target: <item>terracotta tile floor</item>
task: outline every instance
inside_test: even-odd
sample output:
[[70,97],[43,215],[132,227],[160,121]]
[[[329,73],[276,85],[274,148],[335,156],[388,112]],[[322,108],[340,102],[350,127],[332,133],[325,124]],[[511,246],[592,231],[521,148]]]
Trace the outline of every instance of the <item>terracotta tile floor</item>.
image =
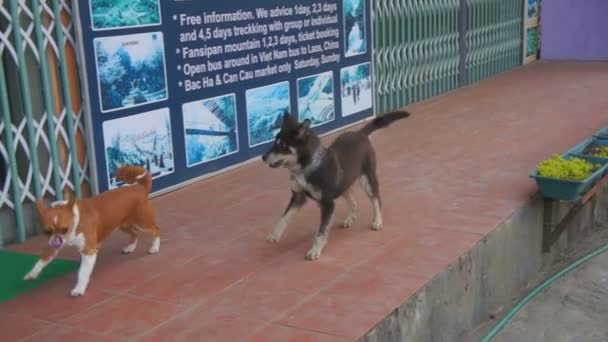
[[[194,341],[345,341],[357,339],[522,205],[536,189],[528,174],[539,160],[553,152],[562,151],[608,123],[608,63],[537,63],[410,107],[414,116],[372,137],[377,150],[384,205],[385,229],[381,232],[370,231],[371,207],[361,191],[356,194],[360,206],[359,219],[351,229],[334,229],[321,260],[313,262],[303,260],[319,220],[318,208],[311,204],[301,212],[279,244],[266,244],[265,237],[288,200],[286,171],[269,169],[257,162],[155,199],[164,233],[160,255],[147,256],[146,239],[132,256],[118,254],[127,237],[118,232],[104,245],[86,297],[74,299],[67,295],[76,278],[73,273],[0,305],[0,328],[3,340],[123,340],[128,339]],[[35,252],[43,243],[39,238],[11,248]],[[346,213],[344,202],[337,204],[336,225]]]

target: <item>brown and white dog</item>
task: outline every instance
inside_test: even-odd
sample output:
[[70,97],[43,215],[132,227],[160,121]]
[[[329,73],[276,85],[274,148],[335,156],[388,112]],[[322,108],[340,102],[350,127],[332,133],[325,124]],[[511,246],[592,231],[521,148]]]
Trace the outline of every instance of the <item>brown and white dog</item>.
[[292,218],[309,199],[316,201],[321,208],[321,221],[313,245],[306,255],[306,259],[315,260],[319,258],[328,238],[336,199],[343,196],[348,204],[348,214],[343,224],[344,228],[351,227],[356,217],[355,212],[357,205],[351,191],[352,185],[358,180],[369,197],[373,207],[374,215],[371,227],[374,231],[382,229],[381,203],[378,178],[376,172],[376,161],[375,152],[369,138],[370,134],[389,125],[395,121],[409,117],[410,113],[403,110],[397,110],[377,117],[359,130],[342,133],[329,147],[324,147],[319,138],[311,128],[311,121],[307,119],[299,123],[297,119],[285,112],[281,128],[272,147],[261,157],[271,168],[284,167],[290,171],[290,186],[292,194],[289,204],[267,238],[267,241],[275,243],[279,241]]
[[117,228],[130,235],[130,243],[121,251],[126,254],[133,252],[136,248],[139,231],[148,231],[154,238],[148,253],[158,253],[160,246],[160,232],[156,222],[155,210],[148,198],[152,183],[152,178],[145,168],[137,166],[119,166],[116,173],[117,179],[131,185],[107,191],[97,196],[77,201],[73,196],[69,201],[54,202],[50,207],[46,207],[43,200],[39,199],[36,204],[42,231],[49,237],[48,244],[41,254],[39,259],[31,270],[23,279],[29,280],[36,278],[48,263],[52,261],[63,247],[68,246],[74,247],[81,253],[81,259],[76,286],[71,291],[71,296],[81,296],[85,293],[95,264],[100,243]]

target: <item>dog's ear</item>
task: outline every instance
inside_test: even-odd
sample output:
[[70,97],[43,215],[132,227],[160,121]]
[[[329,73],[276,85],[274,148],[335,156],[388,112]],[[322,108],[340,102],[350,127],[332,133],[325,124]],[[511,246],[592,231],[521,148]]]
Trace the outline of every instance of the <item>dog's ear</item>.
[[41,198],[36,201],[36,208],[39,214],[41,215],[46,211],[46,207],[43,199]]
[[310,131],[311,125],[311,121],[308,119],[306,119],[299,125],[297,133],[297,137],[300,139],[307,137]]

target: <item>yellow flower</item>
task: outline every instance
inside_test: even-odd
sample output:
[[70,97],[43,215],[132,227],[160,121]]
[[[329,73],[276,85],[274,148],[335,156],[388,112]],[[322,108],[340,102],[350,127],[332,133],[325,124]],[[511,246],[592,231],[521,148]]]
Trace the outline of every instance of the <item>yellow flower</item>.
[[576,157],[571,157],[570,159],[566,159],[558,154],[554,154],[552,157],[539,163],[537,170],[539,175],[545,177],[562,179],[583,180],[589,177],[594,172],[602,166],[599,164],[592,164],[592,163]]

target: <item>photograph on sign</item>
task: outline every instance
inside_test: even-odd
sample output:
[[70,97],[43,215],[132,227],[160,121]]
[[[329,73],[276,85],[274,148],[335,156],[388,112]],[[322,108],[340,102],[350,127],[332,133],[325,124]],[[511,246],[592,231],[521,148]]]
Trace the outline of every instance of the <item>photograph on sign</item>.
[[238,143],[237,116],[235,94],[231,94],[213,98],[187,103],[182,106],[183,118],[185,134],[185,139],[187,166],[189,167],[221,158],[239,151]]
[[344,12],[344,26],[345,48],[345,56],[348,57],[366,53],[365,6],[365,0],[344,0],[343,8]]
[[534,19],[538,17],[539,13],[539,5],[538,0],[526,0],[528,1],[527,10],[527,18],[530,19]]
[[168,96],[166,76],[165,55],[162,32],[146,33],[98,38],[94,41],[100,102],[102,113],[140,105],[166,100]]
[[526,40],[526,47],[527,45],[526,53],[526,57],[532,56],[536,55],[538,48],[538,26],[533,27],[527,28],[526,35],[527,35]]
[[313,126],[317,126],[335,120],[335,104],[334,93],[333,72],[329,71],[317,75],[301,78],[297,80],[298,92],[298,116],[300,121],[307,119],[311,120]]
[[289,82],[285,81],[267,86],[246,90],[246,103],[249,143],[250,147],[256,146],[273,140],[280,129],[284,112],[290,111],[290,99]]
[[369,62],[356,65],[341,69],[341,79],[342,115],[346,116],[358,113],[365,110],[372,108],[372,92],[371,67]]
[[90,8],[93,30],[104,30],[134,27],[142,27],[156,25],[160,25],[161,21],[160,0],[90,0]]
[[154,179],[174,172],[174,156],[169,107],[142,113],[103,122],[103,133],[109,189],[120,186],[115,177],[115,171],[118,164],[140,165],[147,168]]

